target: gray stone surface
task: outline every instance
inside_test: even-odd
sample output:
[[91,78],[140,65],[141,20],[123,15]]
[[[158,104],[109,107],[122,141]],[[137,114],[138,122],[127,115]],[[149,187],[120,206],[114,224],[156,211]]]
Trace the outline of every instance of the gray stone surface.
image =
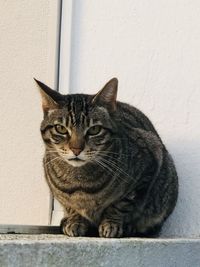
[[35,266],[56,266],[60,267],[64,266],[75,267],[95,267],[99,266],[112,267],[116,267],[120,266],[127,267],[131,266],[142,267],[196,267],[200,266],[200,239],[146,239],[134,238],[114,239],[92,238],[68,238],[62,235],[0,235],[0,266],[24,267]]

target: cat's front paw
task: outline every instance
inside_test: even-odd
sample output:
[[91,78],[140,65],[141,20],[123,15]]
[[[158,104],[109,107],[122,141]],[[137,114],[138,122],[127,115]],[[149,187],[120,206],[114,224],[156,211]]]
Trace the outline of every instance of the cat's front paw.
[[104,220],[99,226],[99,235],[100,237],[111,238],[122,237],[123,235],[123,228],[122,224],[116,222]]
[[65,217],[61,222],[61,229],[64,234],[71,237],[86,236],[86,235],[88,231],[88,224],[84,222],[80,221],[72,221],[68,222],[68,221]]

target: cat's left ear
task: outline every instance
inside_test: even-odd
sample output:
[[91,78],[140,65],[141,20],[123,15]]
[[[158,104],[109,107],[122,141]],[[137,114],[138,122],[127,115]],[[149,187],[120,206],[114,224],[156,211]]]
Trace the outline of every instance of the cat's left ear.
[[92,103],[107,104],[105,105],[113,111],[116,110],[116,101],[117,95],[118,83],[118,79],[116,78],[112,78],[99,92],[95,95],[92,101]]

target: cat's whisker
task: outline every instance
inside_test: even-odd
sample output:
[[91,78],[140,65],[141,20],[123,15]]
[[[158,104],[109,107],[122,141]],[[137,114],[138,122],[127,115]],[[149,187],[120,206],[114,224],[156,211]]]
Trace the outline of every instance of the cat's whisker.
[[106,159],[111,161],[112,162],[113,160],[113,163],[118,164],[118,163],[121,164],[122,160],[122,158],[118,159],[120,158],[115,158],[112,156],[110,156],[105,154],[103,155],[101,154],[97,155],[102,157],[102,159],[106,160]]
[[56,151],[50,151],[46,152],[46,154],[50,154],[55,153],[53,154],[57,153],[58,155],[58,152]]
[[56,154],[55,153],[62,155],[63,156],[70,154],[68,152],[66,153],[67,152],[63,153],[63,150],[58,151],[56,150],[49,150],[45,152],[48,154],[54,154],[52,153]]
[[122,169],[112,161],[111,160],[107,160],[103,158],[102,161],[106,164],[113,167],[114,169],[115,167],[115,170],[119,172],[123,175],[125,175],[123,176],[132,180],[132,177]]
[[54,150],[47,150],[46,153],[58,153],[60,151]]
[[45,162],[45,166],[49,165],[51,163],[57,159],[60,159],[59,155],[58,157],[53,157],[55,158],[51,159],[47,162]]
[[119,175],[116,171],[117,168],[115,167],[116,168],[115,171],[112,167],[112,166],[109,165],[108,167],[108,164],[106,162],[102,162],[101,158],[100,160],[95,159],[95,161],[96,161],[103,166],[105,167],[103,168],[105,168],[112,174],[113,173],[117,179],[122,180],[122,181],[127,183],[127,181],[126,180],[121,178],[121,176],[119,176]]
[[105,158],[105,157],[113,160],[113,164],[115,161],[116,164],[121,163],[122,159],[123,158],[118,159],[120,158],[116,158],[110,155],[105,154],[107,153],[101,153],[101,152],[96,155],[96,153],[91,153],[86,155],[93,156],[97,156],[97,157],[101,156],[104,160]]
[[117,153],[115,154],[103,152],[99,151],[98,154],[99,155],[101,155],[111,157],[114,159],[119,158],[120,156],[124,156],[122,157],[127,156],[128,156],[128,155]]
[[[97,162],[102,164],[102,165],[108,169],[109,167],[109,171],[115,174],[117,179],[118,179],[126,183],[129,182],[125,179],[124,180],[121,176],[120,177],[118,173],[116,176],[116,170],[120,172],[119,173],[123,174],[123,176],[124,178],[128,178],[132,180],[132,177],[130,176],[120,168],[116,165],[109,161],[105,162],[99,161]],[[109,165],[108,167],[108,163],[112,165],[111,166]],[[113,169],[114,167],[115,169],[115,170]]]
[[[115,167],[119,168],[120,167],[116,164],[117,163],[112,160],[103,158],[101,159],[104,160],[106,163],[114,165],[112,166]],[[124,174],[128,175],[125,171]]]
[[54,158],[49,160],[49,161],[45,163],[45,166],[49,165],[51,163],[55,160],[56,160],[56,159],[65,163],[67,162],[61,157],[59,156],[56,157],[54,157]]
[[122,153],[116,152],[114,152],[103,150],[97,152],[99,153],[103,153],[113,155],[124,155],[128,156],[130,155]]
[[91,161],[96,163],[105,170],[107,171],[107,169],[96,159],[94,159]]
[[112,175],[114,173],[115,175],[115,171],[111,169],[111,168],[100,161],[96,159],[92,160],[95,162],[101,167],[105,170],[111,173]]
[[130,138],[117,137],[113,138],[110,138],[110,140],[128,140]]
[[46,148],[47,151],[55,150],[56,151],[62,151],[64,149],[57,147],[55,148]]
[[120,156],[130,156],[128,154],[120,153],[116,153],[112,152],[114,153],[110,152],[110,153],[106,151],[96,151],[94,152],[88,152],[85,154],[96,155],[106,155],[113,156],[111,155],[115,156],[117,155]]

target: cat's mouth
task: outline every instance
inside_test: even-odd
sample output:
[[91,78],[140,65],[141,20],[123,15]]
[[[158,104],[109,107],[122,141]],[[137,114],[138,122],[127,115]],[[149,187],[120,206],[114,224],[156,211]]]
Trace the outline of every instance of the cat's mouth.
[[78,157],[73,157],[75,158],[71,158],[67,160],[69,164],[73,166],[74,167],[80,167],[86,163],[86,161]]
[[80,161],[84,162],[86,160],[83,160],[77,157],[68,159],[70,161]]

